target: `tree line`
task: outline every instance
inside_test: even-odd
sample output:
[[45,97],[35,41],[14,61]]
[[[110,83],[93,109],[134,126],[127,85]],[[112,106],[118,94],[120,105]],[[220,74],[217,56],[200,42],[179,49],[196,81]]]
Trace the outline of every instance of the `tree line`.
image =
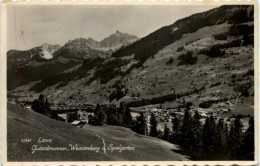
[[122,102],[119,107],[115,107],[117,106],[112,104],[108,105],[103,105],[97,104],[95,109],[94,111],[94,115],[92,123],[94,125],[101,125],[105,123],[109,125],[117,125],[132,128],[134,121],[132,121],[131,111],[129,107],[126,107],[126,104]]
[[197,110],[192,117],[192,115],[190,110],[186,108],[183,118],[178,118],[176,115],[172,121],[172,132],[166,125],[163,133],[158,132],[157,127],[157,122],[155,117],[153,113],[152,113],[150,121],[150,131],[149,135],[154,137],[158,137],[170,142],[180,145],[182,153],[185,153],[190,156],[194,160],[254,160],[254,118],[250,117],[248,129],[244,133],[242,129],[243,127],[240,117],[236,116],[233,122],[229,125],[221,118],[217,120],[212,116],[207,117],[204,124],[201,123],[201,117]]
[[175,93],[176,92],[169,94],[165,95],[161,95],[161,96],[148,99],[135,100],[127,103],[127,106],[130,107],[136,107],[148,105],[153,104],[162,104],[160,103],[175,101],[176,99],[180,99],[181,97],[189,95],[200,92],[201,91],[205,89],[205,86],[201,86],[203,87],[192,89],[194,90],[185,91],[187,92]]
[[64,121],[63,119],[59,117],[56,111],[52,110],[51,110],[49,101],[48,100],[44,95],[40,94],[37,100],[36,98],[31,104],[31,107],[34,111],[42,114],[49,117],[50,118],[58,120]]

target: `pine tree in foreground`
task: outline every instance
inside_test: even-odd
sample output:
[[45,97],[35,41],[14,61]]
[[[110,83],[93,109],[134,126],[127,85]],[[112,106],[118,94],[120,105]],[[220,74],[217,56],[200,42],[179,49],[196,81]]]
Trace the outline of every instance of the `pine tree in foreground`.
[[243,136],[242,129],[243,125],[242,124],[239,117],[236,117],[234,121],[231,125],[231,128],[229,134],[229,138],[228,147],[230,151],[231,155],[231,158],[235,160],[241,158],[241,153],[242,137]]
[[145,135],[146,131],[146,120],[143,113],[141,111],[140,116],[137,117],[137,120],[135,130],[138,134],[142,134]]
[[151,114],[150,125],[150,136],[157,137],[158,136],[157,125],[157,121],[155,117],[154,113]]
[[209,116],[211,117],[207,117],[205,123],[203,127],[203,136],[202,134],[203,146],[204,150],[211,152],[213,152],[216,148],[216,141],[217,143],[216,138],[217,133],[216,130],[216,126],[213,116]]
[[183,120],[183,122],[181,130],[181,139],[180,144],[184,147],[188,147],[192,146],[194,142],[192,133],[193,126],[192,122],[193,120],[190,114],[188,109],[186,109]]
[[172,122],[172,134],[170,140],[171,142],[175,143],[179,143],[180,139],[180,123],[178,118],[176,117],[178,116],[175,116]]
[[242,144],[242,146],[243,158],[241,159],[254,160],[254,145],[255,147],[254,138],[254,117],[250,117],[249,122],[249,126],[245,133],[245,134]]
[[192,136],[193,134],[192,138],[193,137],[192,139],[194,140],[193,146],[197,148],[201,147],[202,143],[202,135],[201,137],[202,132],[201,129],[202,131],[201,127],[200,116],[198,112],[199,111],[195,111],[195,113],[193,119],[193,123],[192,127],[193,125],[192,132],[193,130]]

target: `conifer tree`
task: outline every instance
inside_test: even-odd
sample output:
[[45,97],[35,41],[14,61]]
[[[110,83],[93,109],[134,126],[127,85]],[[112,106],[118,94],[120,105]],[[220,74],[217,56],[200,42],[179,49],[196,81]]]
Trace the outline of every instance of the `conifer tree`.
[[201,127],[200,116],[198,112],[199,111],[195,111],[195,113],[193,119],[193,127],[192,129],[193,133],[192,131],[194,141],[193,146],[197,147],[201,146],[202,143],[201,138],[202,140],[201,133]]
[[157,135],[158,137],[157,125],[157,121],[155,117],[154,113],[151,114],[150,125],[150,136],[156,137]]
[[94,118],[94,124],[97,125],[102,125],[103,121],[104,123],[105,117],[105,113],[100,105],[101,104],[97,104],[96,109],[95,107]]
[[136,128],[137,129],[135,129],[138,134],[142,134],[145,135],[146,133],[146,120],[142,111],[140,114],[141,115],[137,117]]
[[132,119],[131,112],[130,114],[130,110],[127,106],[126,108],[126,104],[125,102],[121,102],[119,107],[118,114],[119,125],[122,125],[126,127],[129,127],[131,123]]
[[228,125],[226,121],[224,128],[225,135],[226,139],[226,143],[227,145],[228,137],[229,130]]
[[210,133],[211,138],[210,136],[211,140],[211,145],[214,151],[216,149],[217,141],[216,137],[217,133],[217,128],[214,117],[212,116],[210,116],[209,123],[210,123],[211,135]]
[[216,129],[216,124],[213,116],[211,116],[206,118],[206,121],[203,127],[203,146],[205,150],[210,151],[210,152],[215,151],[217,142],[216,139],[217,132]]
[[243,140],[243,147],[242,151],[244,155],[243,154],[243,159],[252,160],[254,160],[254,145],[255,147],[254,138],[254,117],[250,117],[249,122],[249,126],[245,133],[245,136]]
[[220,158],[226,158],[227,141],[227,132],[228,132],[226,128],[227,126],[224,125],[224,119],[220,118],[217,125],[217,133],[216,138],[217,136],[216,147],[218,152],[217,152]]
[[194,118],[194,122],[195,128],[196,128],[200,129],[201,127],[200,116],[198,112],[199,111],[195,111]]
[[229,144],[229,148],[231,151],[231,158],[234,159],[240,159],[241,157],[241,153],[242,137],[243,133],[242,132],[242,127],[243,127],[239,117],[236,117],[233,123],[232,125],[231,123],[231,129],[229,133],[229,141],[228,146]]
[[209,118],[208,116],[205,121],[205,123],[203,127],[203,133],[202,137],[203,141],[203,146],[205,150],[208,150],[209,149],[210,141],[210,131],[211,133],[210,129]]
[[217,146],[218,148],[222,148],[223,147],[224,139],[224,123],[222,118],[221,117],[218,121],[217,128],[217,136],[216,134],[217,140]]
[[132,118],[131,111],[129,107],[127,107],[125,111],[124,118],[124,123],[126,127],[131,127],[132,123]]
[[191,133],[192,133],[193,124],[192,123],[193,120],[190,114],[188,109],[186,109],[183,120],[183,123],[181,131],[181,142],[180,142],[183,147],[189,147],[193,145],[191,144],[195,143],[193,141],[193,137]]
[[175,116],[172,122],[172,131],[173,131],[171,136],[171,140],[170,141],[174,143],[179,143],[180,137],[180,123],[178,118],[176,117],[178,116]]
[[173,126],[173,131],[178,131],[179,129],[179,124],[180,126],[179,121],[177,117],[178,116],[175,116],[172,122]]
[[123,125],[124,122],[123,121],[125,114],[125,108],[124,104],[120,103],[120,107],[119,108],[115,107],[116,123],[118,125]]

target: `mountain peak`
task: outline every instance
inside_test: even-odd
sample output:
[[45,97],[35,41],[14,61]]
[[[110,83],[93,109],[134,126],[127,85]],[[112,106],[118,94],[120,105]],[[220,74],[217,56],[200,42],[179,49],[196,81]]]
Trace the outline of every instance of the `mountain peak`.
[[45,42],[46,43],[44,43],[40,46],[43,48],[56,48],[56,49],[60,48],[60,45],[54,44],[56,45],[49,44]]
[[128,45],[132,43],[137,40],[138,40],[138,37],[133,35],[130,35],[126,33],[123,33],[117,30],[115,34],[110,35],[109,37],[105,38],[100,42],[103,47],[109,47],[111,48],[116,47],[118,48],[122,46],[123,45]]
[[86,40],[91,41],[96,41],[92,38],[90,37]]
[[115,34],[123,34],[121,32],[117,30]]
[[45,44],[44,42],[41,46],[43,47],[47,47],[51,45],[49,44],[45,42]]

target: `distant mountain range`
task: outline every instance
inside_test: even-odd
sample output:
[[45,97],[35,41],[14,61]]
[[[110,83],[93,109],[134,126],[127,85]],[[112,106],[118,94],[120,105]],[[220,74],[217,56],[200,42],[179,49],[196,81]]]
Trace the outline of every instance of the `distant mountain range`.
[[24,61],[30,60],[60,58],[60,57],[65,58],[81,60],[88,58],[99,57],[97,56],[104,57],[110,55],[114,51],[120,48],[120,47],[129,45],[138,40],[138,37],[117,31],[116,33],[109,36],[105,38],[99,42],[91,38],[86,39],[82,38],[68,41],[64,46],[55,45],[51,45],[46,43],[38,47],[33,48],[29,50],[22,51],[18,50],[12,50],[8,51],[7,56],[8,61],[16,61],[16,54],[19,62]]

